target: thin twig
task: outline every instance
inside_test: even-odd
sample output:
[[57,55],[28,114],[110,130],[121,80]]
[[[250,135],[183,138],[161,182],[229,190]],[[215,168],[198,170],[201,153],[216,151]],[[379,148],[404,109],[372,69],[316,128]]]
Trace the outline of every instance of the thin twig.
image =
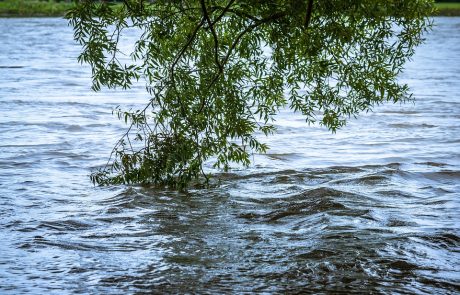
[[212,23],[207,10],[204,0],[202,0],[200,1],[203,13],[204,16],[212,33],[214,40],[214,50],[215,60],[216,64],[219,69],[219,72],[223,72],[223,68],[221,64],[220,64],[218,52],[218,37],[214,27],[213,22]]
[[[198,32],[200,28],[204,25],[205,19],[205,17],[203,17],[200,22],[195,28],[190,37],[186,43],[176,57],[170,68],[170,76],[173,88],[174,87],[175,88],[174,70],[177,64],[178,63],[185,52],[195,39]],[[185,108],[181,99],[178,96],[179,103],[181,107],[181,111],[184,116],[185,116]]]
[[205,21],[205,18],[203,17],[198,25],[197,25],[192,33],[192,34],[175,59],[171,66],[171,76],[173,76],[175,67],[181,58],[182,56],[196,37],[198,31],[203,25]]
[[133,12],[134,12],[132,8],[127,0],[123,0],[124,5],[125,4],[128,9],[128,11]]
[[235,1],[236,0],[230,0],[226,7],[223,10],[219,16],[214,20],[213,25],[214,27],[214,24],[218,22],[225,14],[229,9],[231,6]]
[[[278,13],[273,14],[270,16],[260,20],[247,27],[241,32],[238,35],[235,39],[222,62],[222,66],[225,66],[229,59],[233,51],[236,47],[244,35],[245,35],[250,32],[254,29],[261,25],[280,18],[285,16],[286,14],[282,12],[278,12]],[[207,89],[211,89],[214,84],[215,84],[222,73],[218,72],[211,81]],[[205,100],[203,95],[203,97],[200,108],[198,112],[199,113],[201,113],[203,109],[205,104]]]
[[[249,19],[253,21],[259,21],[260,19],[250,14],[246,13],[243,11],[238,10],[225,7],[226,8],[219,6],[213,6],[212,9],[217,10],[223,10],[223,12],[221,15],[223,16],[223,13],[229,12],[230,13],[232,13],[240,17],[244,17]],[[214,22],[216,22],[215,20]]]

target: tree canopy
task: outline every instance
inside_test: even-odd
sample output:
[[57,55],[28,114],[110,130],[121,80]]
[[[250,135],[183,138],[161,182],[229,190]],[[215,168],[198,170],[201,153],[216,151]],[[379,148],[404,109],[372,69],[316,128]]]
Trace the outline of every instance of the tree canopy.
[[[302,0],[189,0],[185,1],[161,0],[150,1],[126,0],[120,4],[92,1],[82,1],[66,15],[74,29],[74,37],[83,47],[79,60],[92,66],[93,89],[110,88],[128,88],[137,80],[145,80],[149,99],[143,109],[131,111],[116,109],[119,118],[127,121],[128,129],[114,148],[107,165],[90,176],[96,184],[146,183],[183,188],[201,175],[208,179],[203,170],[203,162],[211,159],[217,168],[228,169],[231,162],[249,165],[251,153],[264,153],[268,148],[260,134],[268,135],[277,132],[273,122],[280,109],[289,108],[303,115],[307,124],[316,123],[322,124],[334,132],[344,124],[348,118],[384,102],[406,101],[412,97],[407,86],[398,82],[397,77],[406,61],[414,54],[414,48],[423,41],[423,33],[431,26],[432,0],[330,0],[326,1]],[[140,34],[133,44],[131,52],[122,52],[119,47],[120,39],[133,28]]]

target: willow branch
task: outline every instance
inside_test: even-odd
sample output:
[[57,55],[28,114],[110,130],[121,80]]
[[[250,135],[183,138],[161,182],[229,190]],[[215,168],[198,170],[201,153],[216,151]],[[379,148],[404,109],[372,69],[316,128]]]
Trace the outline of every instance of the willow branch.
[[[282,12],[279,12],[258,21],[247,27],[242,31],[241,31],[235,39],[222,62],[222,66],[225,66],[229,59],[233,51],[243,37],[245,35],[261,25],[280,18],[285,16],[286,14]],[[207,89],[211,89],[218,79],[222,73],[223,72],[218,72],[214,77],[210,83]],[[204,95],[203,98],[200,109],[198,113],[201,113],[202,109],[203,110],[205,103]]]
[[176,57],[172,65],[171,66],[171,75],[173,75],[175,66],[176,66],[182,56],[190,45],[194,40],[196,37],[197,33],[202,26],[203,26],[205,19],[206,18],[202,18],[200,22],[195,28],[190,37],[179,53]]
[[218,37],[214,27],[213,23],[212,23],[206,8],[205,2],[206,1],[202,0],[200,1],[204,17],[205,18],[212,33],[214,40],[214,50],[215,60],[216,64],[219,69],[219,73],[220,72],[224,71],[222,65],[220,63],[218,53]]
[[306,16],[305,21],[305,29],[308,29],[311,18],[313,6],[313,0],[308,0]]
[[212,9],[217,10],[221,10],[226,13],[226,12],[231,13],[237,15],[235,16],[243,17],[247,18],[253,21],[257,21],[261,20],[256,17],[243,11],[238,10],[225,7],[226,8],[219,6],[212,6]]
[[123,0],[123,2],[126,6],[127,7],[129,12],[134,12],[134,11],[131,6],[127,0]]
[[254,29],[261,25],[280,18],[285,16],[285,13],[280,12],[272,15],[266,18],[259,20],[253,24],[249,26],[238,35],[235,39],[228,51],[222,63],[224,65],[227,63],[233,51],[236,47],[244,35],[245,35],[250,32]]
[[[183,55],[195,39],[199,30],[203,25],[205,21],[205,18],[203,17],[200,22],[195,28],[190,37],[186,43],[176,57],[171,66],[170,71],[170,76],[173,87],[176,88],[175,83],[174,70],[177,64],[180,60]],[[185,108],[182,101],[180,97],[178,97],[179,102],[181,109],[182,114],[185,116]]]
[[220,20],[225,14],[229,9],[231,6],[235,1],[236,0],[230,0],[226,7],[223,10],[219,16],[214,20],[213,25],[219,21],[220,21]]

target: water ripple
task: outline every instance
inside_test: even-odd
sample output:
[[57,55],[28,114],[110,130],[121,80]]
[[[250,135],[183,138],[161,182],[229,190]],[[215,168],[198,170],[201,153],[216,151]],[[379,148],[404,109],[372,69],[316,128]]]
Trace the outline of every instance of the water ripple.
[[215,173],[217,179],[209,189],[193,189],[183,193],[143,186],[92,187],[88,177],[92,170],[105,164],[110,150],[126,127],[109,113],[118,104],[124,109],[135,108],[146,101],[144,89],[135,87],[127,92],[104,91],[96,94],[90,91],[90,70],[74,61],[81,48],[72,42],[72,32],[64,20],[50,18],[0,19],[0,35],[5,54],[0,55],[0,105],[2,112],[0,125],[0,294],[126,294],[179,293],[350,294],[460,294],[460,218],[459,92],[457,58],[460,18],[439,18],[427,44],[419,48],[413,63],[409,63],[400,81],[410,83],[417,100],[415,104],[378,106],[373,113],[362,114],[334,135],[317,125],[306,128],[303,117],[283,109],[277,118],[278,133],[263,139],[271,148],[267,155],[253,155],[254,165],[246,169],[234,168],[231,173]]

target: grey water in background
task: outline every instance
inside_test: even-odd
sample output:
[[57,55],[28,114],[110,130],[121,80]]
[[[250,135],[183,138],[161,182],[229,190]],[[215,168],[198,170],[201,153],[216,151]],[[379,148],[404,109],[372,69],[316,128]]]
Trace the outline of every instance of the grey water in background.
[[417,102],[403,105],[384,105],[362,115],[335,134],[316,126],[307,127],[300,116],[284,111],[277,118],[278,134],[266,140],[271,147],[268,155],[254,155],[254,166],[219,175],[223,182],[214,188],[178,193],[173,191],[124,186],[103,188],[91,186],[88,176],[91,170],[105,162],[114,143],[126,128],[110,112],[117,104],[126,109],[142,105],[148,99],[142,87],[125,92],[104,91],[96,94],[90,91],[90,70],[75,61],[80,49],[72,40],[72,32],[64,20],[50,18],[0,19],[0,294],[50,294],[235,293],[317,293],[358,292],[380,294],[459,294],[460,287],[460,18],[435,18],[436,25],[401,78],[412,87]]

